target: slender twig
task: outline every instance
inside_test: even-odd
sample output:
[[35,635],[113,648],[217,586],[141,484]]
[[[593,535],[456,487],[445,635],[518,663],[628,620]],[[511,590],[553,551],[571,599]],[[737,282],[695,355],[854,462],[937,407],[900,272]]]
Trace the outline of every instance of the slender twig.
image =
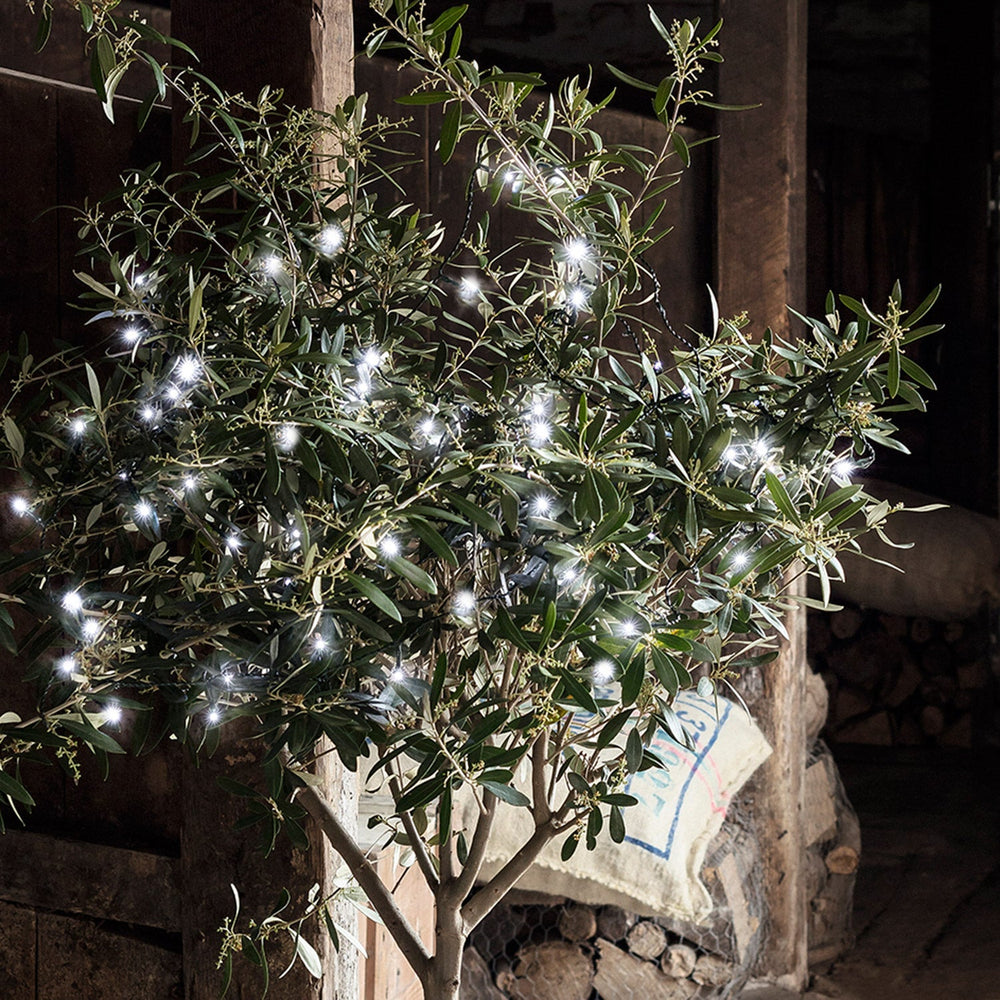
[[460,874],[454,884],[454,895],[459,904],[472,889],[484,862],[486,849],[496,812],[497,798],[491,793],[485,793],[485,812],[479,815],[475,828],[467,859]]
[[[436,890],[439,884],[438,874],[424,842],[415,825],[412,814],[409,810],[403,810],[399,814],[418,865],[428,885],[432,891]],[[396,776],[390,776],[389,783],[394,799],[398,800],[402,793],[399,782]]]
[[297,790],[296,798],[319,825],[328,841],[345,862],[405,958],[420,980],[425,981],[431,957],[417,934],[399,908],[391,893],[378,874],[374,866],[345,828],[328,802],[311,786],[306,785]]

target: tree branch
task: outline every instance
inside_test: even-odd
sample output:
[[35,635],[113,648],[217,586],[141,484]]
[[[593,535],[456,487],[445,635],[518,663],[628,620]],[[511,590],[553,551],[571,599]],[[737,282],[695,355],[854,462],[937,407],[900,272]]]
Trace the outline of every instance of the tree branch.
[[556,833],[555,821],[551,818],[548,822],[536,828],[531,837],[489,882],[478,890],[460,910],[466,933],[470,933],[516,883],[532,864],[541,851]]
[[[432,892],[436,890],[439,884],[438,874],[428,853],[426,846],[415,825],[412,815],[409,811],[404,811],[399,814],[420,870]],[[398,779],[394,776],[389,777],[389,786],[395,800],[400,799],[401,791]]]
[[478,818],[466,862],[454,884],[455,896],[459,904],[471,890],[482,866],[489,837],[496,811],[497,799],[492,793],[487,792],[484,796],[485,812],[481,813]]
[[296,796],[306,810],[319,825],[330,844],[343,859],[409,964],[421,982],[425,981],[431,957],[418,936],[398,907],[392,895],[369,860],[340,822],[330,805],[309,785],[298,788]]
[[532,802],[532,811],[536,826],[542,825],[550,819],[551,813],[547,776],[547,763],[549,740],[549,734],[546,728],[536,738],[531,750]]

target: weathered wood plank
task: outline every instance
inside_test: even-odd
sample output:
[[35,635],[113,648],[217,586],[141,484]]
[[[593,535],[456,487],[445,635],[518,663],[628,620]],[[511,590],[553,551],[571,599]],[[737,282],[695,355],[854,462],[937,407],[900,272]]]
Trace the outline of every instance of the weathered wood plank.
[[0,350],[10,348],[22,333],[50,335],[57,329],[60,308],[58,280],[54,260],[58,237],[57,220],[53,214],[41,214],[58,202],[57,175],[57,104],[53,89],[0,73],[0,148],[3,152],[6,182],[0,188],[0,313]]
[[175,857],[90,843],[37,833],[9,830],[0,840],[0,899],[9,902],[175,932],[180,931],[181,923],[178,887],[179,863]]
[[85,998],[155,998],[159,1000],[183,1000],[181,980],[181,957],[169,942],[116,932],[93,921],[53,914],[38,913],[37,1000],[81,1000]]
[[[367,1000],[421,1000],[422,992],[418,981],[383,925],[366,920],[364,941],[368,955],[361,965],[362,996]],[[427,947],[433,949],[435,922],[434,898],[416,866],[406,870],[394,863],[394,851],[390,848],[381,854],[377,862],[378,871],[386,884],[398,886],[393,897]]]
[[31,910],[0,902],[0,995],[6,1000],[37,1000],[35,989],[36,959],[36,914]]

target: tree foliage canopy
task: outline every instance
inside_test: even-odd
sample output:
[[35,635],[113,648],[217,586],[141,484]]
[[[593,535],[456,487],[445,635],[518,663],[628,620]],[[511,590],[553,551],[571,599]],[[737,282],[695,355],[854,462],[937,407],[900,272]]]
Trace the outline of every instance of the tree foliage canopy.
[[[272,91],[251,99],[223,93],[195,70],[160,67],[143,49],[156,31],[104,8],[79,5],[92,38],[97,91],[109,101],[122,66],[139,58],[152,62],[154,98],[169,86],[185,107],[193,146],[183,170],[137,169],[80,216],[81,278],[95,336],[41,359],[27,345],[4,361],[15,383],[3,410],[3,465],[19,482],[9,501],[23,530],[2,564],[6,602],[36,623],[18,642],[38,690],[39,715],[0,718],[0,789],[8,812],[31,804],[20,764],[53,753],[71,770],[84,746],[100,756],[121,751],[114,732],[123,712],[134,715],[133,748],[147,751],[169,736],[210,751],[227,722],[256,719],[267,780],[258,790],[239,787],[271,846],[281,828],[300,839],[303,810],[294,799],[319,748],[330,745],[347,767],[386,776],[396,808],[384,823],[413,848],[430,882],[471,891],[497,799],[533,810],[537,830],[573,848],[626,834],[629,774],[660,765],[647,746],[657,727],[688,740],[671,706],[681,688],[726,693],[742,668],[771,656],[793,566],[818,575],[824,597],[861,532],[881,529],[889,510],[850,478],[878,446],[894,447],[892,413],[917,406],[931,381],[902,348],[938,328],[921,322],[934,297],[906,314],[896,289],[883,313],[846,297],[819,319],[799,318],[794,340],[749,335],[744,317],[714,317],[706,331],[676,333],[645,256],[667,230],[662,198],[691,160],[685,109],[712,104],[699,82],[704,62],[718,59],[714,29],[652,19],[674,68],[655,85],[617,75],[649,91],[663,144],[652,150],[606,142],[587,83],[572,78],[538,101],[539,76],[482,68],[460,56],[462,7],[422,24],[414,0],[380,0],[369,55],[395,46],[426,80],[402,105],[441,104],[440,157],[447,162],[459,142],[476,147],[466,230],[450,234],[390,186],[403,158],[392,152],[404,123],[369,116],[363,94],[328,114],[286,108]],[[479,800],[479,830],[456,829],[451,808],[460,791]],[[520,235],[497,243],[490,227],[499,212]],[[0,611],[0,637],[14,649],[13,619]],[[464,912],[469,927],[486,911],[473,894]],[[566,778],[569,796],[555,801],[553,775]],[[526,760],[535,779],[513,780]]]

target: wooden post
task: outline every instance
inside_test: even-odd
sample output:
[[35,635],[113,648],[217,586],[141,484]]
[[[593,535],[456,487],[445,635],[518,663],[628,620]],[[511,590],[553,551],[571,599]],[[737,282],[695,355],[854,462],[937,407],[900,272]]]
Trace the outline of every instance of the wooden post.
[[[182,905],[186,1000],[217,1000],[220,976],[215,968],[220,917],[232,912],[231,881],[248,893],[247,905],[258,907],[255,917],[263,916],[284,886],[300,901],[314,882],[328,891],[339,863],[316,829],[311,836],[313,846],[307,854],[289,851],[287,841],[265,862],[253,849],[253,834],[237,834],[232,829],[242,807],[214,784],[216,774],[243,770],[246,784],[258,783],[260,748],[248,740],[236,738],[221,747],[214,760],[197,768],[190,762],[184,771],[184,828],[182,832]],[[286,103],[328,111],[353,92],[353,24],[351,0],[274,0],[265,4],[245,0],[173,0],[171,34],[191,46],[201,59],[197,67],[223,88],[253,97],[265,86],[283,90]],[[321,984],[309,979],[300,966],[283,979],[271,978],[269,999],[353,1000],[357,993],[357,957],[346,939],[339,955],[324,946],[325,934],[314,928],[309,938],[319,948],[325,970]],[[356,814],[355,776],[345,773],[330,754],[321,766],[327,797],[351,828]],[[259,973],[249,962],[239,961],[230,995],[252,997],[260,994]],[[345,905],[335,918],[354,932],[354,911]],[[175,140],[176,155],[183,156],[184,144]]]
[[[802,307],[805,299],[806,4],[800,0],[718,0],[718,14],[726,21],[722,38],[726,62],[720,67],[719,92],[722,103],[761,103],[758,109],[720,117],[717,169],[717,289],[723,315],[746,311],[758,336],[766,325],[783,335],[789,331],[786,303]],[[804,987],[807,975],[807,918],[804,886],[801,798],[805,764],[804,693],[805,671],[805,615],[794,611],[787,622],[790,636],[778,659],[764,668],[762,695],[756,703],[757,718],[775,752],[754,779],[753,792],[763,857],[768,928],[754,974],[796,991]]]

